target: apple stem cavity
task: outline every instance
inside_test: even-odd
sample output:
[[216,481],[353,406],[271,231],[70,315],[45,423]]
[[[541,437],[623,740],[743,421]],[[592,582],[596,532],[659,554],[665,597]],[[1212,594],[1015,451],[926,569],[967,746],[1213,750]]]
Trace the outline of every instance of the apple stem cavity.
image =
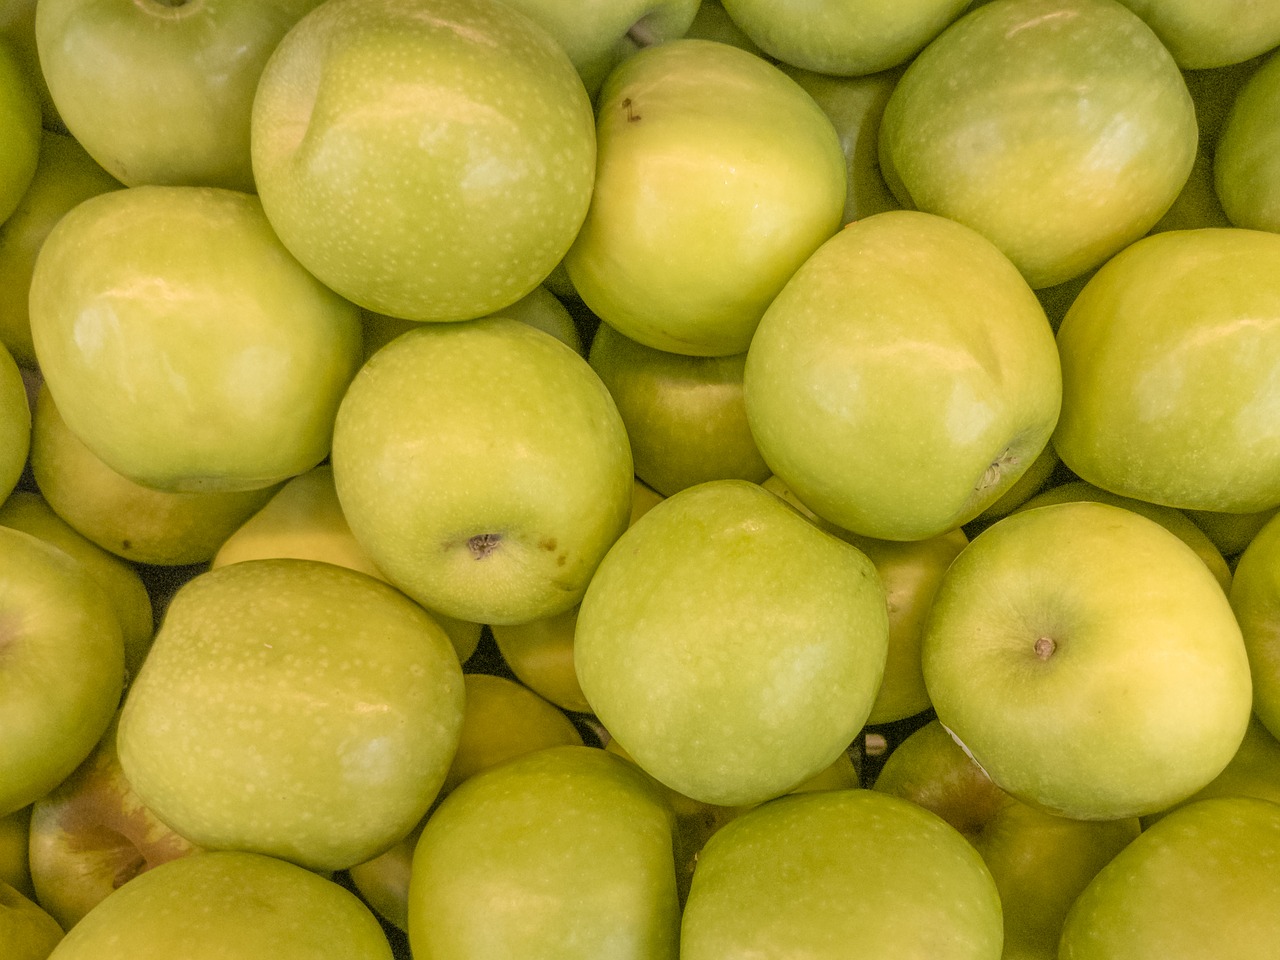
[[1017,464],[1020,459],[1006,448],[985,470],[976,487],[976,492],[982,492],[997,484],[1008,468]]
[[644,17],[634,23],[627,32],[627,38],[639,48],[649,47],[661,42],[661,38],[653,28],[649,17]]
[[1047,661],[1053,656],[1056,650],[1056,642],[1050,636],[1039,636],[1034,644],[1034,650],[1038,658],[1042,661]]
[[469,550],[474,559],[483,560],[492,554],[498,547],[502,539],[501,534],[493,533],[485,533],[473,536],[468,539],[467,544]]

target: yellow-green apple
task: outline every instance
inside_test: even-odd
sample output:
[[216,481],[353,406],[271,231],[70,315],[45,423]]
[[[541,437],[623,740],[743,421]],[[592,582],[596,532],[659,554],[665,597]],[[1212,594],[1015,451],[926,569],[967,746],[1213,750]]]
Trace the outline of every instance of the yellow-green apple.
[[574,639],[574,662],[583,693],[596,716],[642,768],[660,782],[694,799],[726,806],[756,803],[780,795],[834,762],[867,720],[883,675],[889,640],[885,592],[873,564],[862,552],[815,527],[771,493],[748,481],[718,480],[687,488],[657,504],[623,534],[602,562],[582,599]]
[[35,86],[8,37],[0,36],[0,223],[6,220],[17,207],[35,174],[38,162],[41,134],[41,110]]
[[[1213,175],[1217,196],[1230,222],[1239,227],[1280,232],[1280,161],[1275,157],[1280,146],[1280,58],[1272,55],[1245,83],[1234,101],[1218,140],[1213,157]],[[1276,16],[1276,43],[1280,43],[1280,16]]]
[[149,0],[121,4],[106,0],[44,0],[38,5],[35,27],[41,68],[62,121],[93,157],[116,178],[129,185],[150,184],[215,186],[251,192],[254,187],[250,159],[250,115],[258,80],[267,59],[288,29],[320,0]]
[[895,67],[911,59],[963,12],[972,0],[863,0],[855,5],[839,0],[790,0],[780,3],[763,0],[722,0],[727,15],[758,45],[777,60],[819,73],[840,76],[862,76]]
[[1183,69],[1206,69],[1236,64],[1267,52],[1280,45],[1280,10],[1271,5],[1250,0],[1119,0],[1149,24]]
[[822,518],[861,535],[897,540],[927,539],[967,523],[1004,493],[1042,452],[1057,419],[1061,394],[1058,358],[1050,328],[1035,296],[1006,256],[974,230],[939,216],[912,211],[887,211],[849,225],[821,247],[796,273],[766,311],[747,354],[744,383],[748,421],[764,459],[801,502]]
[[[352,534],[338,501],[331,464],[324,463],[286,482],[261,509],[236,529],[218,549],[211,562],[211,569],[246,560],[288,557],[321,561],[343,566],[380,579],[385,578]],[[479,645],[482,624],[454,619],[432,611],[428,611],[450,637],[460,662],[465,662]]]
[[16,488],[26,466],[32,440],[32,417],[26,384],[17,364],[4,345],[0,343],[0,502]]
[[180,834],[203,847],[247,850],[278,856],[312,868],[337,870],[371,859],[401,838],[423,816],[442,783],[457,744],[463,711],[462,669],[447,635],[426,613],[384,582],[333,564],[293,559],[244,561],[200,574],[180,588],[170,603],[147,660],[125,699],[119,722],[118,747],[122,770],[143,803]]
[[1280,804],[1252,797],[1210,798],[1179,808],[1147,829],[1098,873],[1074,904],[1065,923],[1057,957],[1061,960],[1189,960],[1211,956],[1217,960],[1266,960],[1274,956],[1280,930]]
[[1055,960],[1063,922],[1071,904],[1098,871],[1140,833],[1138,818],[1096,821],[1076,820],[1055,816],[1018,801],[995,785],[935,719],[911,734],[892,751],[876,779],[874,789],[912,801],[942,817],[973,843],[990,871],[1000,895],[1004,928],[1003,960]]
[[923,676],[937,716],[997,785],[1018,799],[1052,813],[1077,819],[1119,819],[1158,811],[1190,795],[1220,774],[1240,745],[1250,714],[1252,686],[1242,634],[1223,590],[1197,553],[1155,521],[1112,504],[1077,500],[1010,514],[975,537],[945,572],[932,606],[922,646]]
[[1057,333],[1063,380],[1062,414],[1052,442],[1064,463],[1080,478],[1120,495],[1179,508],[1244,513],[1280,506],[1280,417],[1273,415],[1280,398],[1280,290],[1280,236],[1266,231],[1227,228],[1164,232],[1141,239],[1113,258],[1094,275],[1072,304]]
[[627,429],[637,477],[665,497],[701,482],[718,479],[741,479],[759,483],[771,474],[757,448],[746,419],[742,382],[746,353],[722,357],[691,356],[652,348],[629,338],[602,321],[593,338],[588,361],[611,393]]
[[67,428],[46,385],[40,385],[32,418],[31,471],[42,495],[54,511],[76,531],[107,551],[131,561],[165,567],[207,562],[233,532],[271,498],[278,487],[244,491],[172,492],[155,490],[128,479],[106,465]]
[[597,748],[569,744],[526,754],[473,776],[452,792],[427,822],[414,853],[408,903],[409,940],[415,960],[494,960],[516,956],[529,960],[676,960],[679,917],[673,856],[673,813],[660,789],[630,763]]
[[262,74],[252,115],[252,167],[267,215],[288,249],[323,282],[367,309],[413,320],[453,320],[479,317],[514,302],[538,285],[560,261],[583,221],[594,181],[595,139],[591,103],[568,55],[543,28],[500,0],[336,0],[303,17],[280,43]]
[[0,882],[6,883],[26,896],[34,897],[34,889],[32,885],[28,857],[29,826],[31,817],[31,806],[26,806],[0,817]]
[[68,427],[107,465],[141,484],[172,491],[244,490],[269,486],[317,465],[328,453],[334,417],[342,395],[362,359],[358,310],[308,274],[275,237],[256,196],[220,188],[145,186],[105,193],[82,202],[58,222],[40,250],[31,284],[30,313],[33,340],[42,373]]
[[115,612],[122,630],[126,681],[136,675],[149,648],[154,631],[154,617],[150,596],[136,568],[90,541],[59,517],[37,492],[18,490],[0,505],[0,525],[24,531],[61,549],[77,560],[104,590]]
[[834,960],[851,956],[928,957],[932,960],[1000,960],[1002,939],[1001,906],[992,877],[979,855],[960,833],[934,814],[906,800],[869,790],[843,789],[782,797],[731,820],[712,835],[699,856],[681,925],[681,960],[709,960],[728,957],[805,957],[811,960]]
[[1147,25],[1115,0],[994,0],[961,17],[912,61],[890,97],[881,125],[880,155],[885,178],[903,205],[954,218],[988,236],[1019,268],[1034,288],[1054,285],[1089,270],[1147,232],[1172,204],[1191,171],[1198,142],[1194,107],[1176,62]]
[[6,960],[46,960],[63,936],[63,930],[47,911],[4,881],[0,881],[0,945],[4,946]]
[[601,558],[626,526],[632,498],[633,468],[625,427],[608,392],[584,358],[547,333],[515,320],[497,317],[461,323],[427,324],[392,341],[364,365],[341,403],[334,431],[332,464],[339,501],[353,534],[388,580],[431,610],[478,623],[520,623],[554,615],[576,605]]
[[116,723],[114,719],[94,750],[69,777],[32,805],[28,859],[37,900],[67,931],[114,890],[161,863],[195,852],[198,848],[158,819],[139,799],[120,769],[116,746]]
[[1280,514],[1266,524],[1240,556],[1236,566],[1230,596],[1230,600],[1243,634],[1253,676],[1253,704],[1258,716],[1274,736],[1280,737]]
[[633,340],[670,352],[712,356],[744,353],[761,314],[795,269],[840,226],[846,191],[844,154],[830,120],[802,88],[773,65],[738,48],[713,41],[684,38],[637,52],[612,73],[601,90],[597,114],[598,168],[589,213],[564,263],[583,302],[600,318]]
[[37,254],[50,230],[63,215],[79,202],[106,191],[120,188],[121,184],[101,169],[73,138],[67,135],[46,131],[42,135],[39,160],[34,177],[13,214],[0,225],[0,342],[8,348],[20,365],[34,368],[36,361],[29,323],[29,288]]
[[1184,510],[1185,514],[1202,529],[1223,555],[1228,558],[1237,558],[1274,515],[1280,511],[1280,506],[1248,513],[1224,513],[1216,511]]
[[[465,708],[458,746],[439,794],[442,798],[471,776],[519,756],[553,746],[584,744],[581,734],[562,711],[521,684],[503,677],[484,674],[465,674]],[[404,839],[372,861],[350,867],[349,874],[358,891],[377,911],[401,930],[408,930],[408,892],[413,854],[428,815]]]
[[102,588],[79,563],[59,549],[27,533],[0,526],[0,695],[0,791],[0,816],[32,803],[65,779],[94,748],[117,709],[123,687],[124,645],[118,620]]
[[115,960],[125,957],[148,960],[180,956],[188,960],[218,960],[271,957],[275,960],[393,960],[387,937],[371,912],[355,895],[334,882],[294,864],[258,854],[234,851],[210,851],[176,859],[149,871],[112,893],[73,928],[59,945],[49,960]]

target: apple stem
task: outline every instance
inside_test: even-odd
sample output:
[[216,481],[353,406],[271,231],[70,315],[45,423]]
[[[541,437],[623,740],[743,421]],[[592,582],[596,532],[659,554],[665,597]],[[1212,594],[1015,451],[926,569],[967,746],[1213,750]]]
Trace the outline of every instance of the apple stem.
[[1056,643],[1051,637],[1045,636],[1041,636],[1035,641],[1034,648],[1036,655],[1043,661],[1047,660],[1052,657],[1056,649]]

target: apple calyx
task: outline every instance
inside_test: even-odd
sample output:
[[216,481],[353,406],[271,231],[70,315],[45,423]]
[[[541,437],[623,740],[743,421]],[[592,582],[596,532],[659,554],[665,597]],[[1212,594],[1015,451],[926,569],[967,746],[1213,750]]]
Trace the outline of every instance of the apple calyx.
[[503,538],[500,533],[484,533],[472,536],[467,541],[467,546],[473,558],[477,560],[485,559],[497,550]]
[[1055,640],[1051,637],[1042,635],[1036,639],[1033,648],[1038,658],[1042,661],[1048,661],[1054,654],[1057,646]]

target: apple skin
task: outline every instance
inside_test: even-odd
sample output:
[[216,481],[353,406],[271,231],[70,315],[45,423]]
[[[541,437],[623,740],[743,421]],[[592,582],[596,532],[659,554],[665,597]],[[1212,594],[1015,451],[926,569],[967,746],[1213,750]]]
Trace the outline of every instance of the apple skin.
[[1238,749],[1251,713],[1252,683],[1240,629],[1219,583],[1191,548],[1153,520],[1109,504],[1081,501],[1049,505],[1009,515],[976,536],[949,567],[934,599],[922,646],[922,673],[938,717],[998,786],[1025,803],[1074,819],[1116,819],[1152,813],[1185,798],[1218,776]]
[[593,312],[624,335],[655,349],[701,356],[723,356],[745,352],[761,314],[797,267],[840,226],[846,191],[844,156],[831,121],[802,89],[775,66],[736,47],[705,40],[683,39],[639,51],[613,71],[600,93],[597,122],[598,168],[589,213],[564,262],[575,289]]
[[865,723],[883,675],[889,637],[884,588],[871,561],[855,548],[817,529],[774,495],[747,481],[719,480],[688,488],[660,502],[623,534],[597,570],[581,603],[574,639],[574,662],[582,691],[602,724],[647,774],[692,799],[728,807],[756,803],[780,795],[834,762]]
[[1183,69],[1204,69],[1233,65],[1265,53],[1280,45],[1280,11],[1268,4],[1259,4],[1249,0],[1119,0],[1148,23]]
[[4,346],[0,343],[0,502],[8,497],[18,484],[26,465],[31,444],[32,418],[26,385],[18,365]]
[[28,75],[15,47],[9,39],[0,34],[0,223],[4,222],[15,210],[35,174],[38,162],[41,134],[41,112],[38,96],[33,81]]
[[463,711],[462,673],[448,636],[427,614],[385,583],[347,569],[315,561],[278,559],[241,562],[204,573],[187,582],[171,600],[149,656],[123,704],[117,740],[121,767],[142,802],[183,836],[204,847],[250,850],[287,859],[315,869],[339,870],[372,858],[395,843],[423,816],[443,781],[458,740]]
[[572,745],[540,749],[473,776],[450,794],[428,821],[415,850],[409,892],[409,940],[415,960],[589,960],[675,960],[678,954],[679,913],[673,857],[673,814],[659,788],[628,762],[597,748]]
[[1280,420],[1272,415],[1280,387],[1273,374],[1280,362],[1280,273],[1274,267],[1280,252],[1280,236],[1269,232],[1229,228],[1163,232],[1136,242],[1101,267],[1076,298],[1057,332],[1063,377],[1063,410],[1052,443],[1065,464],[1080,478],[1117,494],[1172,507],[1239,513],[1259,511],[1280,504]]
[[1197,143],[1195,109],[1176,62],[1141,19],[1112,0],[995,0],[958,19],[910,64],[891,96],[881,124],[880,156],[885,178],[903,205],[957,219],[984,234],[1009,256],[1035,288],[1055,285],[1095,267],[1149,230],[1173,202],[1192,169]]
[[499,0],[337,0],[307,14],[283,39],[262,73],[252,116],[252,167],[267,216],[287,247],[322,281],[366,309],[414,320],[456,320],[484,316],[521,298],[541,282],[563,257],[585,217],[594,178],[595,140],[591,102],[567,54],[542,27]]
[[22,531],[0,526],[0,649],[4,650],[0,724],[6,735],[0,740],[0,816],[25,807],[60,783],[93,749],[115,712],[123,687],[124,649],[121,629],[105,593],[80,564],[59,549]]
[[6,38],[12,45],[20,63],[27,74],[35,83],[41,111],[44,129],[66,134],[66,129],[53,102],[39,62],[35,30],[37,0],[5,0],[0,5],[0,37]]
[[[354,536],[390,581],[427,608],[461,619],[482,623],[522,623],[561,613],[577,603],[601,558],[626,526],[632,498],[633,468],[625,427],[605,386],[582,357],[550,335],[513,319],[497,317],[457,324],[427,324],[394,340],[364,365],[342,402],[335,426],[332,458],[337,495]],[[431,379],[420,376],[425,367],[434,370]]]
[[117,3],[110,0],[44,0],[38,5],[35,28],[41,67],[63,123],[97,161],[117,179],[129,185],[152,184],[212,186],[252,192],[254,187],[250,159],[250,115],[256,86],[266,60],[288,29],[320,0],[243,0]]
[[911,211],[887,211],[849,225],[820,248],[791,279],[764,315],[747,355],[744,384],[748,423],[767,464],[809,509],[837,526],[866,536],[894,540],[925,540],[967,523],[1004,493],[1041,453],[1057,420],[1061,380],[1052,333],[1037,299],[1007,258],[975,231],[939,216]]
[[[1280,144],[1280,59],[1272,55],[1247,81],[1237,95],[1217,142],[1213,158],[1213,175],[1218,199],[1231,223],[1239,227],[1280,232],[1280,163],[1275,159]],[[1277,18],[1277,43],[1280,43],[1280,18]]]
[[834,960],[851,956],[928,957],[934,960],[999,960],[1002,940],[1001,909],[994,882],[979,855],[956,830],[922,807],[884,793],[846,789],[785,796],[732,819],[711,837],[700,854],[682,919],[681,960],[745,957],[777,958],[803,956],[809,960]]
[[1230,597],[1231,604],[1241,628],[1252,672],[1254,710],[1273,736],[1280,737],[1280,514],[1266,524],[1240,556],[1236,566]]
[[49,960],[111,960],[123,957],[152,960],[181,956],[187,960],[224,960],[228,958],[270,957],[279,960],[392,960],[392,951],[376,918],[357,897],[337,884],[296,865],[258,854],[232,851],[211,851],[173,860],[143,874],[106,898],[68,933]]
[[770,0],[724,0],[723,6],[731,19],[761,48],[780,61],[822,74],[841,76],[862,76],[895,67],[911,59],[963,12],[972,0],[865,0],[855,5],[835,0],[790,0],[781,4]]
[[1187,510],[1183,512],[1210,538],[1225,558],[1236,559],[1280,508],[1269,508],[1262,511],[1241,514],[1213,511]]
[[1152,825],[1102,869],[1076,901],[1066,919],[1058,955],[1061,960],[1188,960],[1212,955],[1216,960],[1263,960],[1274,956],[1280,928],[1280,804],[1251,797],[1225,797],[1202,800],[1179,809]]
[[46,960],[63,937],[63,930],[53,918],[37,904],[5,882],[0,881],[0,944],[4,944],[6,960]]
[[336,408],[362,358],[358,310],[307,273],[278,241],[255,196],[216,188],[145,186],[102,194],[81,203],[59,221],[42,246],[32,278],[30,308],[33,341],[43,375],[69,428],[112,469],[144,485],[171,491],[245,490],[269,486],[312,467],[327,456]]

